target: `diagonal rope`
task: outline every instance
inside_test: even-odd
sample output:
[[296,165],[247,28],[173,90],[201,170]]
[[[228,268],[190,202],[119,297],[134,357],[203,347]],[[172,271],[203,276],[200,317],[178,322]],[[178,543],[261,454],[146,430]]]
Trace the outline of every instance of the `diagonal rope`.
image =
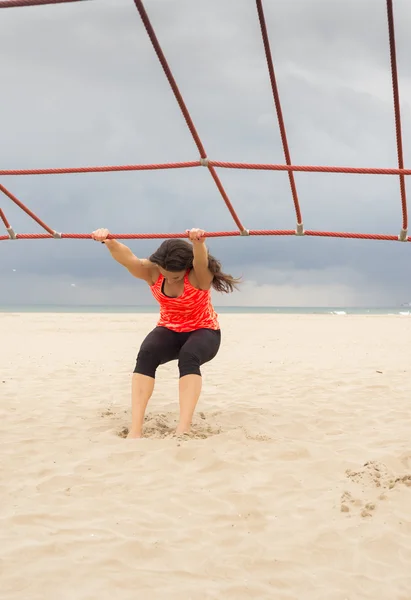
[[10,225],[2,209],[0,207],[0,218],[4,224],[7,230],[8,229],[10,228]]
[[208,165],[207,155],[204,148],[179,89],[161,47],[144,6],[142,0],[133,0],[141,18],[151,42],[171,87],[178,104],[182,112],[187,125],[189,129],[200,154],[201,158],[204,162],[204,166],[207,166],[233,219],[241,232],[246,231],[235,211],[227,194],[213,166]]
[[41,6],[46,5],[67,3],[80,2],[91,1],[89,0],[0,0],[0,8],[26,7],[33,6]]
[[[262,0],[256,0],[257,9],[266,58],[274,100],[280,131],[284,154],[287,165],[291,166],[291,160],[285,126],[279,94],[271,52],[269,39],[263,7]],[[297,226],[302,224],[302,218],[296,186],[293,172],[290,170],[288,174],[297,220]]]
[[[14,231],[4,213],[2,209],[0,207],[0,218],[2,222],[3,222],[8,233],[8,238],[11,239],[16,239],[16,235]],[[3,237],[2,237],[1,239],[8,239]]]
[[7,189],[0,183],[0,191],[4,193],[7,197],[36,222],[52,236],[55,237],[60,237],[57,233],[47,225],[29,209],[17,198]]

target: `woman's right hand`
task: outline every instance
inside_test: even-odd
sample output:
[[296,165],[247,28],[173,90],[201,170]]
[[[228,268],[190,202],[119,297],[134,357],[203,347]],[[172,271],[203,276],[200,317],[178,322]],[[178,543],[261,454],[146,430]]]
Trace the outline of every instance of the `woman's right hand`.
[[95,241],[104,242],[109,234],[109,230],[105,228],[101,228],[96,230],[91,233],[91,236]]

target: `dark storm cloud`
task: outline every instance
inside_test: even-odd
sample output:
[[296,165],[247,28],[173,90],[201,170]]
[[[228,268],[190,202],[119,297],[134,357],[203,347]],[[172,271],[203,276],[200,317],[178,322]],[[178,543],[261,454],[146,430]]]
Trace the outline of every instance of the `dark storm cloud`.
[[[2,83],[0,121],[2,136],[0,159],[3,168],[44,167],[196,160],[198,154],[132,1],[97,1],[89,3],[2,11],[0,15],[0,43]],[[308,0],[264,3],[293,163],[365,166],[397,166],[385,1],[379,0],[355,2]],[[188,0],[148,0],[145,5],[209,156],[218,160],[280,163],[284,160],[254,3],[241,0],[216,0],[194,4]],[[104,225],[114,232],[181,231],[196,225],[211,230],[236,228],[206,168],[186,170],[37,177],[4,177],[1,182],[56,230],[87,232]],[[211,240],[211,250],[222,258],[227,269],[261,285],[273,285],[273,303],[278,286],[304,283],[308,295],[309,287],[345,285],[360,302],[367,292],[376,304],[411,298],[411,286],[402,274],[409,269],[409,246],[404,244],[337,240],[284,238]],[[131,285],[130,299],[139,287],[111,260],[103,246],[86,241],[5,242],[0,246],[2,285],[0,302],[19,302],[26,281],[37,301],[61,298],[54,282],[74,280],[86,285],[90,298],[100,286]],[[398,178],[394,177],[297,173],[295,177],[306,229],[398,233],[402,225]],[[219,174],[244,225],[249,228],[294,228],[295,218],[287,173],[220,170]],[[410,89],[410,44],[407,32],[411,24],[411,7],[405,2],[395,2],[395,9],[405,153],[408,157],[411,123],[407,93]],[[40,230],[4,197],[0,203],[17,231]],[[149,254],[158,242],[129,242],[136,254]]]

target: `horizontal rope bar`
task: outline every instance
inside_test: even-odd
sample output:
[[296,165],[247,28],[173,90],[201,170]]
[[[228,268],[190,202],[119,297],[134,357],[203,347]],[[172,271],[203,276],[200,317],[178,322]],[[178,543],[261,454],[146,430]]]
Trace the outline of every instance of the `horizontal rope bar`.
[[60,168],[28,169],[12,169],[0,170],[0,176],[29,175],[69,174],[83,173],[104,172],[129,171],[162,170],[198,167],[202,165],[198,159],[197,161],[170,163],[148,164],[119,165],[107,166],[99,166]]
[[[209,160],[208,164],[214,167],[232,169],[286,171],[328,173],[357,174],[394,175],[402,174],[407,175],[411,175],[411,169],[387,168],[363,167],[328,166],[294,165],[262,163],[251,163],[229,162]],[[133,171],[161,170],[191,168],[203,166],[198,159],[197,161],[167,163],[95,166],[80,167],[58,168],[18,169],[4,169],[0,170],[0,176],[14,176],[71,174],[86,173]]]
[[[374,240],[399,241],[398,235],[374,234],[322,231],[307,230],[302,237],[306,236],[313,237],[346,238],[351,239]],[[177,238],[182,239],[187,238],[187,233],[136,233],[132,234],[109,234],[108,239],[173,239]],[[249,230],[249,236],[292,236],[296,235],[296,230]],[[237,231],[226,231],[206,232],[205,238],[231,237],[247,237]],[[53,235],[43,234],[17,234],[16,239],[53,239]],[[92,239],[91,234],[61,233],[61,239]],[[0,236],[0,240],[4,240],[9,239],[9,236]],[[411,242],[411,238],[409,235],[404,241]]]
[[38,6],[56,4],[79,2],[90,1],[88,0],[0,0],[0,8],[10,8],[21,7]]
[[407,175],[411,175],[411,169],[387,168],[363,167],[328,166],[272,164],[247,163],[219,161],[210,160],[209,163],[214,166],[220,168],[236,169],[257,170],[289,171],[300,172],[336,173],[349,174],[365,174],[388,175],[397,175],[402,174]]

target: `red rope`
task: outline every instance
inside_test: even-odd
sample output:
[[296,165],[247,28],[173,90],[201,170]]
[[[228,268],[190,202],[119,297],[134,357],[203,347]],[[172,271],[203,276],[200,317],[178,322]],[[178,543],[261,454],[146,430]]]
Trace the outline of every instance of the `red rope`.
[[[390,56],[391,62],[392,82],[394,103],[395,121],[398,161],[398,165],[400,169],[404,168],[403,152],[401,126],[401,119],[399,93],[398,76],[397,70],[396,49],[394,25],[393,6],[392,0],[387,0],[387,14],[389,33]],[[400,174],[400,188],[403,220],[402,225],[403,230],[407,232],[408,226],[407,203],[406,195],[405,179],[403,174]]]
[[[209,160],[156,36],[141,0],[134,0],[150,39],[176,98],[202,159],[197,161],[156,164],[42,169],[0,170],[0,175],[25,175],[81,173],[188,168],[202,166],[207,166],[232,216],[240,231],[207,232],[207,237],[217,237],[238,236],[246,232],[236,214],[217,174],[215,168],[288,171],[298,225],[302,223],[301,213],[293,175],[295,171],[392,175],[399,175],[403,218],[403,230],[399,236],[380,234],[368,234],[324,231],[304,231],[305,236],[395,241],[399,239],[410,242],[411,238],[404,235],[408,226],[407,207],[405,185],[405,175],[411,175],[411,169],[404,169],[401,128],[399,92],[396,56],[392,0],[387,0],[387,10],[389,35],[398,160],[398,169],[339,167],[292,165],[278,91],[263,8],[261,0],[256,0],[262,35],[281,135],[286,165],[223,162]],[[49,227],[4,187],[0,183],[0,190],[45,230],[48,234],[17,234],[16,239],[48,239],[60,236]],[[86,0],[0,0],[0,8],[77,2]],[[186,233],[157,233],[145,234],[114,234],[110,237],[120,239],[151,239],[182,238],[186,237]],[[247,233],[252,236],[288,236],[302,233],[294,230],[252,230]],[[65,233],[60,237],[68,239],[91,239],[91,234],[81,234]],[[0,208],[0,217],[7,229],[11,228],[3,212]],[[8,240],[11,236],[0,236],[0,240]]]
[[161,47],[150,21],[147,13],[141,0],[134,0],[135,4],[148,35],[157,55],[163,69],[177,101],[185,120],[194,140],[200,155],[203,159],[207,157],[206,153],[194,124],[172,73]]
[[34,6],[55,4],[70,3],[74,2],[87,1],[85,0],[0,0],[0,8],[26,7],[30,6]]
[[34,220],[44,229],[50,234],[53,235],[55,232],[49,227],[38,217],[31,211],[19,200],[8,190],[2,185],[0,183],[0,191],[2,192],[29,216]]
[[6,228],[6,229],[10,229],[10,225],[2,209],[0,207],[0,218],[3,222]]
[[[398,174],[411,175],[411,169],[360,167],[298,165],[247,163],[228,162],[209,160],[209,165],[219,168],[234,169],[261,170],[334,173],[353,174],[400,175]],[[137,171],[187,168],[200,167],[201,165],[200,161],[192,161],[190,162],[168,163],[103,166],[62,168],[26,169],[0,169],[0,176],[32,175],[65,174],[105,172]]]
[[[280,131],[284,154],[287,165],[291,166],[291,160],[284,121],[276,79],[266,24],[263,7],[262,0],[256,0],[257,9],[267,63],[274,100]],[[293,172],[289,170],[288,175],[298,224],[302,224],[302,217]]]
[[[136,6],[151,42],[171,87],[175,97],[182,112],[188,127],[191,133],[202,159],[206,159],[207,155],[204,148],[178,87],[155,33],[143,4],[142,0],[133,0]],[[213,166],[208,165],[208,168],[232,217],[240,231],[244,231],[244,227],[236,213],[224,188]]]
[[210,161],[213,166],[221,168],[238,169],[261,170],[287,171],[304,172],[340,173],[349,174],[365,174],[388,175],[397,175],[401,173],[405,175],[411,175],[411,169],[386,168],[360,167],[328,166],[293,165],[269,164],[247,163],[230,162]]
[[[309,230],[304,232],[304,236],[319,237],[347,238],[352,239],[373,240],[398,241],[398,236],[382,234],[369,234],[344,232],[314,231]],[[108,238],[115,239],[156,239],[187,238],[187,233],[145,233],[137,234],[111,234]],[[295,230],[249,230],[249,236],[292,236],[296,235]],[[237,237],[243,235],[237,230],[233,231],[226,231],[208,232],[204,235],[209,238],[226,237]],[[46,234],[17,234],[17,239],[50,239],[54,236]],[[66,233],[61,233],[61,239],[92,239],[90,234]],[[5,240],[10,238],[7,236],[0,236],[0,240]],[[411,242],[411,235],[403,241]]]
[[107,172],[130,171],[157,170],[174,169],[198,167],[202,165],[198,159],[197,161],[173,163],[153,164],[103,166],[87,167],[61,168],[31,169],[23,169],[19,170],[13,169],[0,170],[0,176],[5,175],[35,175],[58,174],[90,173],[95,172]]

